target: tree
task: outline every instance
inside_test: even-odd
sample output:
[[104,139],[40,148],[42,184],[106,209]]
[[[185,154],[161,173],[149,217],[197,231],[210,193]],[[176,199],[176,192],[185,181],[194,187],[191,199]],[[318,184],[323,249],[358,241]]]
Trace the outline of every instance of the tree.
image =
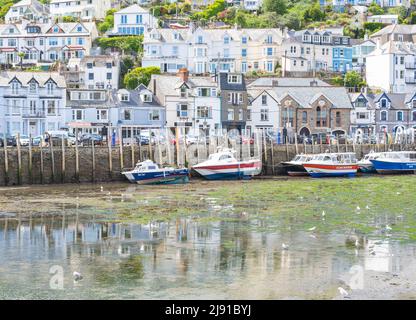
[[348,71],[345,75],[344,77],[344,81],[345,87],[348,87],[357,89],[362,87],[366,85],[366,84],[364,80],[358,72],[354,71]]
[[129,71],[125,76],[124,79],[124,84],[126,88],[131,89],[136,89],[139,84],[143,84],[147,86],[149,84],[151,77],[152,74],[160,74],[160,68],[158,67],[139,67]]
[[105,38],[107,37],[98,38],[97,41],[98,46],[102,47],[102,49],[112,48],[119,49],[123,55],[127,52],[134,53],[134,54],[141,53],[142,51],[143,36],[141,35],[139,36],[121,36],[113,37]]
[[285,14],[287,10],[288,4],[287,0],[264,0],[262,9],[263,7],[264,12],[274,12],[280,15],[281,15]]
[[114,14],[116,11],[116,9],[111,9],[106,12],[106,16],[104,19],[104,21],[98,24],[98,30],[103,33],[113,28],[114,24]]
[[20,59],[20,67],[22,71],[23,69],[23,59],[25,55],[25,53],[23,52],[18,52],[18,54],[17,54]]
[[369,12],[373,15],[380,15],[384,14],[384,9],[379,6],[376,2],[372,2],[368,8],[368,12]]

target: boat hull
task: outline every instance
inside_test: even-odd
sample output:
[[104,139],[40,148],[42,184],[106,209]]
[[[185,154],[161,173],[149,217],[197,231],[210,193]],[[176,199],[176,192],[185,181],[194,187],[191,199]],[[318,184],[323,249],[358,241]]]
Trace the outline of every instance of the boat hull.
[[284,163],[282,163],[283,167],[283,168],[288,175],[291,176],[304,176],[308,175],[307,171],[306,170],[303,166],[302,164],[296,164],[288,162]]
[[375,173],[377,172],[373,165],[371,163],[369,164],[359,164],[358,167],[360,172],[365,173]]
[[372,163],[375,169],[378,173],[382,173],[386,174],[391,173],[412,173],[416,172],[416,162],[409,162],[403,161],[405,162],[386,161],[377,159],[375,160],[371,160]]
[[255,162],[243,162],[238,164],[234,163],[230,164],[212,165],[196,166],[192,168],[205,178],[209,180],[229,180],[246,179],[250,179],[252,176],[260,174],[262,165],[260,160]]
[[163,170],[152,172],[136,172],[132,171],[123,173],[130,182],[140,184],[174,184],[185,183],[189,182],[189,169],[178,169],[176,170]]
[[336,164],[338,165],[318,164],[313,164],[307,163],[309,164],[304,164],[304,166],[309,175],[315,178],[326,177],[340,177],[344,176],[353,177],[356,175],[358,169],[358,165],[342,165]]

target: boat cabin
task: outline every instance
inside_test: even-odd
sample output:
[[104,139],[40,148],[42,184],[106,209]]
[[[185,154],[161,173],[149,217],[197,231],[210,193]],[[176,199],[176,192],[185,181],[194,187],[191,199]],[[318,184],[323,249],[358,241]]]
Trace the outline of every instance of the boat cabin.
[[159,168],[157,164],[150,160],[146,160],[142,162],[139,162],[136,164],[135,171],[147,171],[158,170]]
[[331,163],[348,164],[353,164],[357,162],[356,156],[355,153],[324,153],[322,154],[318,154],[314,156],[312,160],[314,161]]

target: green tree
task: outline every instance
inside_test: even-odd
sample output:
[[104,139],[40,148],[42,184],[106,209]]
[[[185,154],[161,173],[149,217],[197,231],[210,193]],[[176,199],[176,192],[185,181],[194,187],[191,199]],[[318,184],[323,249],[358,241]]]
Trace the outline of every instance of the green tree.
[[23,69],[23,59],[25,55],[25,54],[24,52],[20,52],[17,54],[20,59],[20,67],[22,71]]
[[97,38],[97,44],[103,49],[112,48],[119,49],[123,54],[127,53],[136,54],[141,53],[143,49],[142,45],[143,41],[143,36],[142,35],[138,36],[122,36],[112,37],[106,38],[108,37]]
[[124,77],[124,84],[126,88],[131,89],[136,89],[139,84],[143,84],[147,86],[149,84],[151,77],[152,74],[160,74],[160,68],[158,67],[139,67],[129,71]]
[[288,4],[287,0],[264,0],[262,8],[263,8],[264,12],[274,12],[280,15],[281,15],[285,14],[287,10]]
[[368,12],[369,12],[373,15],[380,15],[384,14],[384,9],[379,6],[376,2],[372,2],[368,8]]
[[98,24],[98,29],[101,33],[105,33],[106,32],[114,27],[114,14],[116,11],[116,9],[111,9],[106,12],[106,16],[104,19],[104,21]]
[[359,73],[355,71],[349,71],[345,74],[344,78],[344,82],[346,88],[347,87],[358,89],[366,85],[365,81]]

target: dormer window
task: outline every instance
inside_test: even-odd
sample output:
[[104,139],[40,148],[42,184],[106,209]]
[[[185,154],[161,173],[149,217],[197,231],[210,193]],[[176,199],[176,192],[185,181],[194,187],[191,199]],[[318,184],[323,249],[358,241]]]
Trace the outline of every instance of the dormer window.
[[77,27],[77,32],[82,32],[82,27],[80,26]]
[[239,75],[228,75],[228,83],[241,83],[241,76]]
[[330,41],[330,40],[329,36],[323,36],[322,41],[325,43],[329,43]]
[[181,98],[186,98],[187,96],[187,90],[186,86],[182,86],[180,89],[180,94]]
[[35,81],[31,81],[29,84],[29,92],[32,93],[36,93],[37,91],[37,83]]
[[13,34],[14,32],[14,28],[10,28],[9,30],[9,34]]
[[203,42],[203,36],[198,36],[197,38],[197,42],[198,44],[202,44]]
[[126,102],[130,101],[129,97],[130,98],[128,93],[122,93],[120,96],[120,100],[124,102]]
[[387,99],[381,99],[380,102],[380,107],[383,108],[387,108]]
[[55,33],[58,33],[59,31],[59,29],[56,25],[53,29],[54,34]]
[[266,39],[266,43],[271,44],[273,42],[273,38],[272,35],[267,35]]
[[12,94],[17,94],[19,93],[19,89],[20,85],[18,81],[17,82],[16,80],[11,83]]
[[320,40],[320,36],[318,35],[314,35],[313,38],[314,43],[315,42],[319,42]]
[[152,95],[150,94],[146,94],[146,93],[142,95],[142,101],[145,102],[152,102]]
[[177,40],[179,39],[179,34],[178,33],[174,33],[174,39]]
[[54,88],[54,84],[51,82],[49,82],[46,84],[47,92],[49,95],[53,94]]
[[416,108],[416,99],[415,99],[413,100],[412,101],[412,108]]
[[306,42],[310,42],[310,35],[308,34],[304,34],[303,37],[303,41]]

